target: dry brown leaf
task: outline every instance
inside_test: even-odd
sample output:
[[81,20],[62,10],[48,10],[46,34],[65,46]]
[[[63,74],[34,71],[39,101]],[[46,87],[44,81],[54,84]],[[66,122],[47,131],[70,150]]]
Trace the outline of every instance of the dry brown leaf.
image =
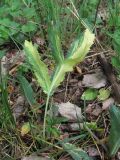
[[69,120],[74,121],[79,120],[83,119],[82,118],[81,108],[80,108],[77,106],[69,102],[65,103],[58,104],[58,111],[60,115],[68,119]]
[[111,107],[114,103],[114,99],[112,97],[108,99],[104,101],[103,100],[102,110],[106,110],[110,108],[108,107]]
[[25,100],[23,96],[19,96],[16,101],[16,102],[13,107],[13,114],[16,120],[17,119],[20,117],[20,116],[24,111],[25,110],[24,105]]
[[45,44],[45,40],[42,38],[38,36],[34,36],[33,39],[36,44],[39,45],[43,46]]
[[90,104],[86,107],[86,113],[87,113],[93,116],[97,116],[95,117],[100,116],[98,115],[102,112],[102,108],[98,105],[94,105]]
[[84,75],[84,77],[82,83],[85,87],[97,88],[95,89],[97,89],[105,86],[107,82],[106,79],[105,75],[100,71],[97,72],[99,73],[89,74]]
[[98,117],[102,111],[102,108],[100,106],[96,106],[92,112],[92,115]]
[[82,74],[82,71],[80,67],[76,66],[76,71],[80,74]]
[[93,157],[98,156],[99,156],[99,154],[98,150],[94,147],[90,147],[89,146],[88,151],[89,156]]
[[20,160],[50,160],[50,158],[38,156],[36,155],[30,155],[32,156],[24,157]]

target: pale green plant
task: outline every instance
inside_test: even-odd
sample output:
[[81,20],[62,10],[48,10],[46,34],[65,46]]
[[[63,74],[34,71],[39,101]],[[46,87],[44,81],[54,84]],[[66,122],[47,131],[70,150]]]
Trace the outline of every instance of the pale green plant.
[[[42,61],[40,56],[36,48],[31,42],[25,41],[25,48],[24,46],[26,56],[28,60],[31,65],[35,75],[39,84],[43,90],[47,95],[47,97],[44,122],[44,130],[43,132],[45,137],[46,116],[48,107],[48,105],[50,96],[52,96],[55,90],[60,84],[64,79],[65,75],[65,73],[70,72],[73,70],[74,66],[83,61],[90,48],[94,41],[94,35],[95,34],[91,33],[87,28],[83,35],[73,42],[68,53],[67,57],[65,58],[61,52],[61,54],[57,52],[55,53],[57,58],[57,60],[55,57],[55,61],[56,59],[58,63],[57,64],[53,75],[51,77],[48,73],[48,69],[45,63]],[[57,38],[56,41],[58,40]]]
[[41,0],[41,4],[44,5],[47,18],[48,34],[48,38],[51,49],[52,55],[55,61],[56,66],[51,77],[48,73],[48,69],[44,62],[42,61],[40,56],[37,50],[32,44],[31,42],[25,41],[25,48],[24,46],[26,56],[28,60],[31,65],[38,82],[42,88],[43,90],[47,95],[46,105],[44,119],[43,133],[45,138],[46,117],[48,108],[48,106],[50,97],[52,96],[55,90],[60,84],[64,79],[66,73],[72,71],[75,65],[76,65],[82,61],[83,61],[90,48],[94,41],[95,36],[94,35],[88,28],[84,33],[80,35],[78,33],[78,38],[73,42],[70,48],[66,57],[64,57],[63,50],[62,51],[61,31],[61,26],[59,14],[60,14],[60,10],[59,6],[57,2],[53,0]]

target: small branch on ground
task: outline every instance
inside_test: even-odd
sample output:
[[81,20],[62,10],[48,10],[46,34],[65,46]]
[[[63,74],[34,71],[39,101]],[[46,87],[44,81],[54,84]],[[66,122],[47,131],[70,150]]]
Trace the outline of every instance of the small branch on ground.
[[98,55],[98,60],[100,61],[101,67],[102,67],[105,74],[112,87],[115,98],[118,103],[120,103],[120,86],[117,82],[116,76],[114,75],[112,69],[113,71],[112,67],[106,59],[105,55],[103,53],[100,55]]

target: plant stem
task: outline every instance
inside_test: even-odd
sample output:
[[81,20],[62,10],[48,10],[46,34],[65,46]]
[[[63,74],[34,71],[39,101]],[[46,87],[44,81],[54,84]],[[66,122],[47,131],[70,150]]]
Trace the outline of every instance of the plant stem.
[[97,6],[95,16],[94,27],[96,25],[97,15],[98,15],[98,11],[101,1],[102,0],[99,0]]
[[47,96],[45,110],[44,118],[43,131],[43,136],[45,140],[45,136],[46,126],[46,122],[47,112],[49,104],[50,95],[48,94]]
[[[98,142],[100,142],[99,138],[91,131],[91,129],[86,125],[86,123],[83,124],[84,125],[84,127],[86,129],[86,131],[88,131],[89,134],[90,134],[91,137],[93,139],[96,146],[96,141]],[[101,144],[101,145],[107,153],[107,147],[104,144]],[[95,141],[95,140],[97,140]]]

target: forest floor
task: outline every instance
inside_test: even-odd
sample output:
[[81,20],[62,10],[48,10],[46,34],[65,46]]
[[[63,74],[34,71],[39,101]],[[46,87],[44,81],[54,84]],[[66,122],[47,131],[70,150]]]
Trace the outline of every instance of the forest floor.
[[[64,81],[61,84],[55,91],[54,95],[50,99],[49,107],[46,120],[46,138],[42,135],[46,100],[46,95],[38,84],[33,72],[26,61],[26,58],[22,47],[18,48],[16,44],[10,41],[0,46],[2,47],[0,48],[7,49],[5,56],[0,59],[2,75],[7,75],[7,78],[3,79],[0,88],[5,84],[6,86],[4,93],[2,89],[0,90],[1,102],[1,106],[10,106],[0,114],[0,160],[47,160],[51,159],[56,160],[70,160],[74,159],[79,160],[80,153],[82,155],[81,159],[105,160],[109,159],[116,160],[120,160],[120,153],[118,149],[114,156],[109,157],[109,143],[112,143],[109,139],[111,124],[110,108],[114,106],[119,106],[120,99],[119,80],[119,75],[115,68],[111,62],[111,57],[115,56],[116,52],[112,43],[112,39],[108,37],[105,33],[100,31],[107,26],[107,20],[104,12],[106,8],[105,4],[99,4],[99,8],[97,8],[96,17],[101,16],[103,20],[101,25],[96,25],[94,29],[95,37],[95,41],[83,62],[77,65],[72,72],[66,74]],[[31,37],[32,43],[36,43],[38,47],[38,51],[41,53],[41,57],[49,69],[49,73],[50,75],[55,67],[55,63],[49,54],[45,54],[50,51],[50,47],[47,43],[47,39],[37,33]],[[74,36],[62,46],[65,55]],[[119,135],[119,126],[117,133],[114,133],[116,137]],[[114,143],[114,134],[113,136],[113,147],[118,142]],[[105,43],[109,41],[109,46]],[[69,144],[74,144],[71,146],[67,145]],[[9,117],[11,122],[9,124]],[[115,125],[114,130],[117,129]],[[6,117],[2,116],[6,114]],[[118,121],[116,120],[113,124]],[[48,36],[46,32],[46,37]],[[33,101],[35,102],[33,106]],[[119,149],[119,144],[117,144]],[[112,148],[113,153],[114,148]],[[12,117],[8,116],[12,115]]]

